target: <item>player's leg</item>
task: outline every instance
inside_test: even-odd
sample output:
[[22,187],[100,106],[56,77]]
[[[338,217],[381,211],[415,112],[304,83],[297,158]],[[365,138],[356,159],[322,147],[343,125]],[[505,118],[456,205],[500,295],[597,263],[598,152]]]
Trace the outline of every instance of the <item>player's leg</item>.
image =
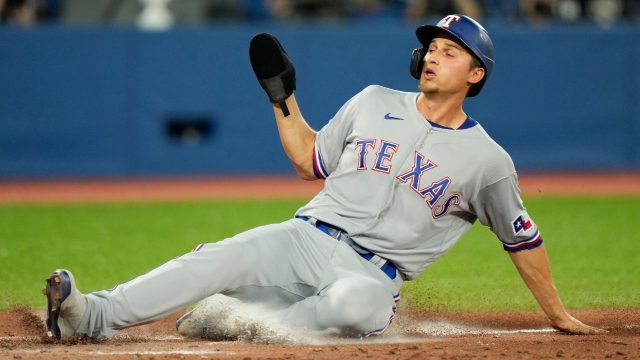
[[[255,316],[255,311],[247,311],[245,315],[230,315],[234,310],[225,304],[229,300],[204,301],[192,311],[184,315],[177,323],[178,330],[182,335],[219,339],[236,332],[238,322],[249,325],[264,325],[268,328],[279,328],[283,325],[291,328],[318,330],[335,329],[350,336],[364,336],[382,332],[390,322],[395,310],[395,301],[402,282],[400,278],[392,280],[379,269],[359,256],[348,246],[328,236],[306,222],[301,222],[300,226],[313,238],[313,244],[325,244],[332,250],[330,258],[314,258],[314,252],[296,251],[293,260],[287,260],[285,255],[281,257],[281,262],[291,264],[302,259],[302,263],[292,270],[299,275],[308,271],[304,262],[311,264],[314,260],[325,261],[328,265],[315,286],[293,282],[288,287],[241,286],[224,294],[243,301],[237,308],[243,308],[245,303],[260,302],[260,316]],[[225,328],[225,320],[227,316],[232,316],[235,322],[229,328]]]
[[[194,309],[179,319],[176,326],[180,334],[192,337],[202,337],[212,339],[235,339],[247,336],[247,329],[252,329],[250,336],[267,336],[271,338],[276,334],[295,334],[297,329],[318,330],[336,329],[343,335],[356,336],[366,336],[382,332],[390,322],[395,310],[395,295],[399,284],[393,283],[380,270],[356,255],[348,247],[342,260],[338,250],[330,261],[331,265],[323,275],[320,285],[314,288],[306,284],[297,284],[304,287],[300,292],[294,293],[281,287],[243,286],[225,293],[228,297],[213,296],[203,301]],[[316,241],[327,240],[325,236]]]
[[334,329],[347,336],[362,337],[383,332],[391,322],[395,312],[395,305],[394,298],[385,287],[369,278],[359,277],[351,277],[338,280],[319,294],[305,299],[293,305],[285,311],[283,318],[285,323],[293,327],[314,330],[321,330]]
[[[284,223],[256,228],[215,244],[207,244],[196,251],[176,258],[130,281],[108,290],[86,294],[86,310],[82,315],[74,314],[80,320],[71,325],[74,334],[96,337],[110,336],[119,329],[156,320],[216,293],[226,293],[247,285],[262,287],[281,287],[302,297],[308,296],[311,287],[315,288],[320,283],[321,275],[328,264],[335,242],[315,241],[304,231],[300,231],[302,221],[292,220]],[[66,308],[62,302],[62,314],[74,313],[73,309]],[[305,271],[294,271],[297,267]],[[298,284],[312,284],[306,287]],[[311,254],[311,258],[302,256]]]
[[348,336],[365,336],[382,333],[391,322],[395,313],[399,287],[401,283],[400,279],[393,281],[379,269],[370,263],[363,259],[344,243],[340,243],[332,259],[333,267],[325,276],[326,283],[318,293],[294,304],[282,312],[283,321],[294,327],[317,330],[335,329]]
[[[184,336],[217,340],[286,339],[290,340],[298,338],[299,334],[310,334],[308,330],[337,330],[340,334],[355,337],[366,336],[382,332],[389,324],[394,313],[393,299],[389,296],[389,292],[369,277],[352,276],[335,282],[315,295],[295,301],[280,289],[280,294],[273,294],[275,289],[260,288],[261,298],[270,299],[269,303],[248,301],[243,301],[245,288],[233,293],[231,297],[218,294],[204,300],[195,308],[181,317],[176,324],[177,331]],[[276,298],[279,302],[277,307],[272,304]],[[250,298],[258,294],[252,290]],[[290,304],[285,308],[281,307],[285,304]]]

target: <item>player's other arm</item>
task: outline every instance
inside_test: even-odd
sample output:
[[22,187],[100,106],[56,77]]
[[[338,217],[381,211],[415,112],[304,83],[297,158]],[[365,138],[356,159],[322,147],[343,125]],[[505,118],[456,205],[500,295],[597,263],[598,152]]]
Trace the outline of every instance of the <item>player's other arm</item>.
[[564,332],[572,334],[594,334],[604,332],[604,330],[587,325],[574,318],[567,312],[562,303],[554,284],[547,255],[544,244],[534,248],[515,252],[509,252],[512,260],[522,278],[545,313],[551,321],[553,327]]
[[267,94],[272,104],[282,144],[285,151],[299,176],[305,180],[317,180],[313,170],[313,154],[316,133],[309,126],[304,119],[300,111],[296,100],[293,94],[296,87],[296,80],[295,69],[288,55],[276,37],[267,33],[261,33],[252,38],[249,49],[249,54],[252,67],[261,86]]
[[501,241],[505,250],[509,252],[511,259],[525,283],[555,328],[571,334],[592,334],[601,330],[584,324],[569,315],[561,301],[554,284],[546,250],[537,227],[529,218],[521,199],[515,169],[510,158],[503,151],[503,156],[487,163],[494,174],[508,169],[508,175],[481,190],[476,197],[475,205],[476,213],[482,223],[491,227]]
[[313,170],[313,154],[315,143],[316,133],[307,123],[304,119],[300,111],[294,93],[284,101],[285,102],[290,114],[285,117],[280,104],[273,104],[273,108],[282,145],[286,153],[293,165],[299,177],[306,180],[317,180]]

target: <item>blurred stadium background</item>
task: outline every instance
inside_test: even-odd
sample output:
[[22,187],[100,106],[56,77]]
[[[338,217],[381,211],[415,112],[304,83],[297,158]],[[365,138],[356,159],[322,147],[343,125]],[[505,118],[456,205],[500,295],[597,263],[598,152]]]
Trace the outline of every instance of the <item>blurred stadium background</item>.
[[494,39],[498,58],[494,74],[479,97],[468,100],[466,108],[512,156],[518,169],[531,171],[576,170],[597,171],[640,170],[640,0],[461,0],[455,1],[389,0],[0,0],[0,180],[56,178],[190,175],[286,174],[293,172],[280,146],[269,103],[255,79],[248,60],[248,42],[255,33],[266,31],[278,35],[296,65],[298,76],[298,100],[307,119],[316,130],[328,121],[343,103],[369,83],[412,92],[417,86],[407,71],[411,50],[419,45],[413,31],[419,24],[436,21],[449,12],[465,13],[481,20]]

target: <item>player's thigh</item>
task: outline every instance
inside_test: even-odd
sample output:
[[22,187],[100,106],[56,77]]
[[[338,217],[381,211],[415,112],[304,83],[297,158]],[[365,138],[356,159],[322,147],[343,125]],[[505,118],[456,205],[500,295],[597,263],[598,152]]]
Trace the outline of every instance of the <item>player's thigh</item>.
[[[198,248],[196,257],[201,257],[216,264],[224,264],[224,272],[219,276],[226,276],[231,279],[243,280],[236,285],[280,286],[295,289],[295,284],[304,284],[318,287],[321,283],[325,273],[331,266],[331,257],[338,242],[314,228],[309,228],[307,223],[297,219],[293,219],[279,224],[267,225],[252,229],[216,243],[205,244]],[[226,289],[235,288],[231,286]]]

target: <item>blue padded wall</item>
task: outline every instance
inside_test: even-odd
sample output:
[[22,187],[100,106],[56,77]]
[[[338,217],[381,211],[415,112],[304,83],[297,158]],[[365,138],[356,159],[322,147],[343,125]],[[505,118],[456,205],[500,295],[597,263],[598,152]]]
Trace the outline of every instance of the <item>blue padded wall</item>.
[[[356,23],[325,25],[225,25],[178,29],[162,33],[148,33],[126,28],[80,28],[46,27],[27,30],[0,28],[0,178],[20,178],[97,176],[285,173],[293,171],[281,147],[270,105],[255,79],[248,60],[248,42],[255,32],[267,31],[278,35],[296,64],[298,79],[297,96],[305,117],[316,130],[323,126],[346,100],[370,83],[413,92],[417,85],[408,73],[409,52],[418,45],[411,26],[388,23],[372,26]],[[575,169],[640,169],[640,28],[620,27],[605,31],[589,27],[512,28],[487,26],[496,45],[497,61],[494,73],[478,98],[469,99],[465,107],[512,156],[517,168],[532,170]]]

